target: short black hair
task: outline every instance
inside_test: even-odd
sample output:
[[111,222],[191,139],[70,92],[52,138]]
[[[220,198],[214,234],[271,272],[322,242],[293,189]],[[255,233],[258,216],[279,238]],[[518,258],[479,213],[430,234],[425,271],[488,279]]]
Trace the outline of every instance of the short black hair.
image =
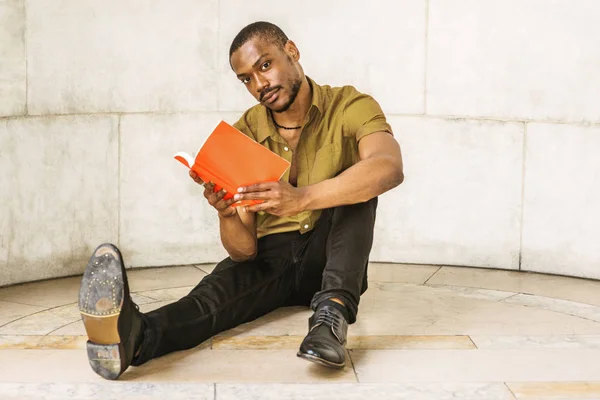
[[285,45],[289,40],[285,33],[276,25],[272,23],[263,21],[257,21],[246,26],[238,33],[232,42],[229,52],[229,58],[231,59],[232,54],[248,41],[258,36],[266,40],[279,46],[283,49]]

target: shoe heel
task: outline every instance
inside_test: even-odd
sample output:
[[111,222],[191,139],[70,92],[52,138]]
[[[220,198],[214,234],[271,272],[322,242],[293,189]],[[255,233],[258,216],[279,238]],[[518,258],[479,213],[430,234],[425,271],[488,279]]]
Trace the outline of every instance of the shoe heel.
[[106,379],[113,380],[117,379],[123,371],[122,361],[124,357],[123,345],[119,344],[113,344],[109,345],[103,344],[98,344],[88,341],[87,344],[87,354],[90,365],[96,373]]

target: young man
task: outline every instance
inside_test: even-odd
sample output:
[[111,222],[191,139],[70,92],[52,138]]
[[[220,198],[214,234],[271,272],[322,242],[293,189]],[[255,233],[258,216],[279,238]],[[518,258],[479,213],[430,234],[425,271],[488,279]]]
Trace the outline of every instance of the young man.
[[[299,61],[299,49],[277,26],[262,21],[246,26],[236,37],[230,47],[230,64],[238,79],[260,103],[245,112],[235,125],[239,130],[289,161],[292,165],[281,181],[240,188],[233,199],[224,201],[224,192],[215,193],[213,183],[201,181],[192,171],[189,176],[204,187],[204,196],[218,214],[222,243],[229,255],[186,296],[178,301],[146,314],[141,314],[131,299],[122,257],[118,249],[109,243],[99,246],[92,256],[83,277],[79,305],[88,336],[88,359],[94,371],[107,379],[116,379],[131,365],[137,365],[174,351],[192,348],[218,333],[257,318],[279,307],[295,305],[308,305],[315,312],[309,320],[309,329],[297,356],[329,367],[340,368],[345,366],[347,325],[355,322],[361,294],[367,289],[367,264],[372,245],[377,196],[403,183],[403,169],[400,148],[378,102],[350,86],[335,88],[319,85],[305,75]],[[242,208],[230,207],[235,200],[262,199],[262,203]]]

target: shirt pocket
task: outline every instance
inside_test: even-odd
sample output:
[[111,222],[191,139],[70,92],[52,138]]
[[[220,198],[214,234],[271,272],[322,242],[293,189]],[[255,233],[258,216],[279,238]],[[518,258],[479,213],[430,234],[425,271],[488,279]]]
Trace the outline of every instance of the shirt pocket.
[[342,144],[337,142],[335,143],[330,143],[321,147],[316,153],[314,163],[310,172],[310,184],[314,184],[334,177],[342,171],[343,163]]

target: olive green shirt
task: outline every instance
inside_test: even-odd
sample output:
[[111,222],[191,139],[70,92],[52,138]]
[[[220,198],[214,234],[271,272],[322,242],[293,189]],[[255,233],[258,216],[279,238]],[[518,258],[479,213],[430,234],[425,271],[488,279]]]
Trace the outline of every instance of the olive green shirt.
[[[312,102],[306,117],[296,151],[297,187],[303,187],[332,178],[359,161],[358,141],[371,133],[383,131],[393,134],[380,105],[371,96],[358,92],[353,86],[334,87],[317,85],[312,79],[307,78],[312,88]],[[245,112],[234,126],[246,135],[292,163],[292,151],[275,126],[269,111],[265,106],[258,104]],[[257,236],[261,237],[271,234],[298,230],[302,233],[312,230],[321,214],[320,210],[310,210],[291,217],[281,217],[261,212],[257,214]],[[289,167],[282,179],[289,181]]]

